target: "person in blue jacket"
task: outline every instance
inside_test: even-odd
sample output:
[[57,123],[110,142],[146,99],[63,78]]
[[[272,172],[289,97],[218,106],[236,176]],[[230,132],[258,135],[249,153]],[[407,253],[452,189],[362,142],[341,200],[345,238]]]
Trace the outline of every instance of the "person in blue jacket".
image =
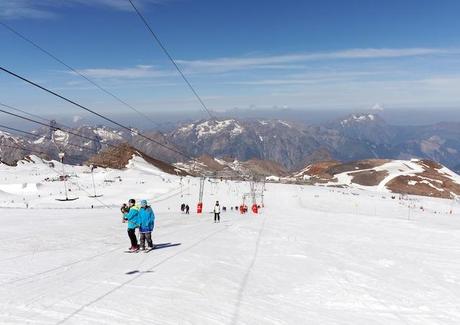
[[140,249],[145,251],[145,241],[147,241],[148,246],[149,250],[154,248],[151,236],[154,226],[155,216],[152,208],[148,205],[146,200],[141,200],[141,207],[139,210],[139,220],[140,228],[139,226],[140,238]]
[[136,205],[136,203],[134,199],[130,199],[128,204],[129,208],[129,212],[128,212],[124,215],[124,219],[128,222],[128,230],[127,230],[129,238],[131,243],[131,248],[130,246],[129,251],[134,252],[139,250],[139,246],[137,240],[136,234],[135,233],[135,229],[139,227],[139,212],[140,208]]

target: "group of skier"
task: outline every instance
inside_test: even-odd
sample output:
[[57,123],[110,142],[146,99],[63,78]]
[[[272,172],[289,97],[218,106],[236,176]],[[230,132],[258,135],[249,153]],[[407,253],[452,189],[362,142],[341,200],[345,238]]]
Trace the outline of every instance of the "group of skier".
[[[148,204],[146,200],[141,200],[139,205],[137,205],[135,199],[130,199],[127,204],[123,204],[121,208],[122,216],[122,222],[127,224],[127,232],[132,246],[126,251],[131,253],[138,252],[139,250],[147,252],[155,248],[155,247],[152,241],[152,232],[154,228],[155,216],[152,208]],[[216,202],[213,209],[214,217],[214,223],[220,223],[220,218],[221,208],[218,200]],[[184,204],[181,205],[181,210],[187,214],[189,214],[189,206]],[[139,229],[139,244],[138,242],[136,234],[136,229]]]
[[[137,252],[140,250],[147,252],[155,248],[154,247],[151,234],[154,228],[155,215],[151,207],[148,205],[146,200],[141,200],[140,205],[136,205],[136,201],[134,199],[130,199],[128,204],[123,204],[121,211],[123,215],[122,222],[128,224],[127,230],[131,245],[128,252]],[[138,243],[136,235],[136,229],[139,229],[140,238]],[[147,249],[145,245],[147,241]]]

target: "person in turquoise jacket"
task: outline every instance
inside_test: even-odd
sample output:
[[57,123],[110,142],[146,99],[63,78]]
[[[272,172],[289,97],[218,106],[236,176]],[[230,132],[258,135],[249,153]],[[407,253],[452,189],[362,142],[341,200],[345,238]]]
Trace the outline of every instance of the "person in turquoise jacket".
[[140,249],[145,251],[145,240],[147,243],[150,250],[154,248],[151,236],[154,226],[155,216],[152,208],[148,205],[146,200],[141,200],[141,206],[139,210],[139,221],[140,243]]
[[135,233],[135,229],[139,227],[139,208],[140,207],[136,206],[136,203],[134,199],[130,199],[128,204],[129,208],[129,212],[124,215],[124,219],[128,222],[128,230],[127,230],[129,238],[131,243],[131,247],[128,249],[131,251],[137,251],[139,250],[139,246],[137,240],[136,234]]

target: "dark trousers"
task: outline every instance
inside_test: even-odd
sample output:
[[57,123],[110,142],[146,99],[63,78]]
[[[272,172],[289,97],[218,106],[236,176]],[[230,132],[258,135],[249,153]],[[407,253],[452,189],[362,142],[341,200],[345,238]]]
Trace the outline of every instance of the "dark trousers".
[[137,239],[135,232],[135,229],[128,229],[128,235],[131,242],[131,247],[136,247],[138,246]]
[[220,213],[214,213],[214,221],[219,221],[220,223]]
[[151,236],[151,232],[147,232],[149,233],[140,233],[140,246],[142,249],[145,248],[145,242],[146,240],[149,248],[153,248],[153,244]]

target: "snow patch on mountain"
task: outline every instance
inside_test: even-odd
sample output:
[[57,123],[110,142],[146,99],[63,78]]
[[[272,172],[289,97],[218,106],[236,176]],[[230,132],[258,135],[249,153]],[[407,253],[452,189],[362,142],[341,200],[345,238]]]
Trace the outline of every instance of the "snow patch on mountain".
[[97,128],[93,130],[93,133],[99,136],[104,142],[104,140],[106,141],[110,140],[111,141],[118,141],[123,139],[119,132],[116,132],[112,130],[108,130],[104,128]]
[[278,120],[278,123],[283,125],[289,128],[292,128],[292,126],[288,123],[286,121]]
[[233,136],[240,134],[245,130],[237,121],[233,119],[228,120],[218,121],[206,121],[201,123],[196,126],[197,137],[200,138],[220,133],[226,130],[230,131],[230,134]]
[[15,136],[8,132],[0,131],[0,138],[6,138],[16,143],[20,143],[22,139],[16,136]]
[[376,120],[376,116],[373,114],[361,114],[355,115],[357,114],[352,114],[350,118],[345,119],[340,122],[341,125],[344,126],[348,125],[354,122],[361,122],[372,121]]
[[40,144],[44,143],[44,142],[46,138],[47,137],[42,136],[44,137],[41,137],[33,142],[35,144]]
[[69,139],[69,135],[68,133],[61,130],[56,130],[55,132],[54,130],[53,137],[55,142],[60,142],[66,144],[67,144]]

